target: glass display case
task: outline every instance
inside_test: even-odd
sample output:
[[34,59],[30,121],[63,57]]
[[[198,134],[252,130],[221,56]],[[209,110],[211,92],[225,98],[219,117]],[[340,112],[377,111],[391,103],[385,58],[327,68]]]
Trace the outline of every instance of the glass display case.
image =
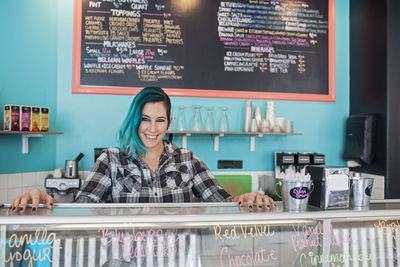
[[280,202],[273,210],[241,208],[235,203],[150,204],[55,204],[52,210],[43,208],[34,213],[29,210],[25,213],[13,212],[7,207],[2,207],[0,220],[1,228],[0,265],[5,266],[221,266],[328,266],[332,267],[349,266],[398,266],[400,253],[400,201],[374,201],[368,208],[362,209],[322,210],[312,208],[305,212],[288,212],[283,210]]

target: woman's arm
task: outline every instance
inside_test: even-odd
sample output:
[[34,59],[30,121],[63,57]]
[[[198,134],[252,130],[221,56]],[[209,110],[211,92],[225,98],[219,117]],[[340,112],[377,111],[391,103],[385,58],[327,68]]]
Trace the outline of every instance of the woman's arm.
[[193,188],[194,194],[198,197],[203,201],[208,202],[220,202],[224,201],[228,198],[231,197],[229,193],[225,191],[222,187],[217,181],[205,163],[198,158],[194,154],[192,160],[192,172],[194,184]]
[[76,197],[75,202],[82,203],[95,203],[106,202],[107,199],[111,191],[112,186],[112,182],[110,166],[111,162],[118,159],[119,150],[114,148],[105,150],[97,159],[92,169],[78,193]]

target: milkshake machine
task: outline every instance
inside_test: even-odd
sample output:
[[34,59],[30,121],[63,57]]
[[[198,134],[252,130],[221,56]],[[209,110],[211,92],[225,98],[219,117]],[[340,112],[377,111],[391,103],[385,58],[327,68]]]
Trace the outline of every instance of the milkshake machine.
[[321,165],[325,164],[325,155],[317,153],[293,152],[275,152],[275,178],[282,179],[286,176],[290,176],[295,177],[298,175],[304,176],[306,174],[305,167],[309,165]]

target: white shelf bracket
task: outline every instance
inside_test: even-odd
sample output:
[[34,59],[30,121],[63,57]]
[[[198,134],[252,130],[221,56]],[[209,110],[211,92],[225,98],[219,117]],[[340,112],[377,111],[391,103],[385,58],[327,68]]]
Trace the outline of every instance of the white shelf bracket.
[[188,133],[187,134],[183,134],[182,137],[182,148],[188,149],[187,148],[187,136],[188,136],[192,135]]
[[255,136],[250,136],[250,152],[254,152],[255,150]]
[[[255,138],[256,136],[255,135],[251,135],[253,136],[250,136],[250,151],[253,152],[255,151]],[[258,133],[257,135],[259,137],[263,137],[263,134],[262,133]]]
[[43,137],[43,134],[23,134],[22,137],[22,153],[24,154],[28,154],[29,152],[29,138],[32,137]]
[[221,137],[225,135],[222,133],[219,134],[214,136],[214,151],[217,152],[219,151],[219,138],[221,135]]

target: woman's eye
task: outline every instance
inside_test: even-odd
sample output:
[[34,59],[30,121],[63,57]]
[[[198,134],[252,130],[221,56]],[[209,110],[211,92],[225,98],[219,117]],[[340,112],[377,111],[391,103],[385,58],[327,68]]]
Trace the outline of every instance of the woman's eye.
[[142,117],[142,119],[140,120],[145,121],[151,121],[147,118]]
[[165,119],[157,119],[157,122],[165,122]]

